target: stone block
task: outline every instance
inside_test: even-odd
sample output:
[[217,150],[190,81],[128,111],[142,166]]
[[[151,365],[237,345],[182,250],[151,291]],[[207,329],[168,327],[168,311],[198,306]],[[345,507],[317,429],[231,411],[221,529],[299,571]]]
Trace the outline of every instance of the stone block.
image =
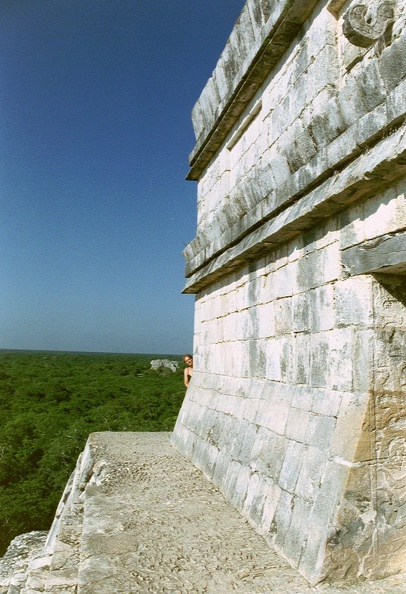
[[311,307],[309,297],[307,293],[302,293],[293,296],[292,301],[292,332],[308,332],[310,329],[310,321]]
[[254,378],[249,380],[248,381],[247,388],[246,392],[247,398],[253,399],[259,402],[259,399],[262,398],[263,392],[266,385],[266,381],[262,378],[258,379]]
[[273,540],[273,544],[278,552],[283,550],[284,541],[289,529],[292,519],[293,507],[292,503],[293,499],[293,495],[285,490],[282,490],[279,495],[278,504],[275,513],[273,523],[271,527],[271,531],[274,531],[275,535]]
[[277,435],[266,428],[260,426],[254,446],[251,455],[251,461],[250,465],[253,472],[257,472],[267,478],[277,482],[279,477],[285,456],[289,441],[283,436]]
[[226,476],[229,465],[229,452],[225,450],[220,450],[216,459],[214,468],[212,476],[212,480],[214,484],[220,488],[223,485],[224,479]]
[[[301,120],[300,117],[307,104],[309,103],[308,90],[306,87],[306,76],[300,75],[293,84],[290,84],[288,91],[281,104],[281,130],[292,130],[295,138],[298,139],[305,129]],[[304,66],[309,68],[309,64],[307,61]],[[306,149],[307,145],[302,145],[302,149]],[[299,56],[303,55],[303,52],[300,52]],[[301,128],[299,128],[298,123],[300,123]],[[306,138],[305,142],[307,143],[308,139]],[[305,56],[306,62],[307,60],[307,56]]]
[[304,444],[291,440],[290,439],[286,452],[278,483],[283,490],[292,493],[294,492],[299,476],[305,452],[307,448]]
[[215,69],[212,75],[217,92],[220,97],[226,96],[232,92],[233,82],[233,77],[229,76],[229,72],[226,65],[228,57],[230,53],[230,46],[226,45],[225,49],[223,54],[219,60]]
[[293,380],[296,385],[303,385],[308,386],[310,379],[310,372],[311,368],[310,364],[311,360],[311,340],[309,334],[299,334],[295,336],[295,360],[293,369],[294,373]]
[[376,139],[382,136],[382,131],[388,126],[388,115],[387,106],[386,102],[381,104],[372,111],[361,118],[356,127],[356,144],[362,147],[367,146]]
[[283,119],[284,110],[283,108],[288,104],[286,97],[288,93],[288,87],[286,82],[282,77],[281,82],[282,88],[286,85],[286,89],[279,89],[278,97],[275,104],[275,91],[270,93],[268,99],[270,104],[269,109],[269,145],[271,148],[272,154],[276,146],[279,137],[281,137],[281,141],[280,146],[281,148],[286,146],[286,131],[291,122],[290,118]]
[[334,244],[319,251],[311,253],[304,257],[298,264],[297,285],[300,292],[304,292],[321,286],[330,281],[340,278],[341,274],[341,263],[338,244]]
[[296,363],[297,359],[296,354],[297,341],[294,335],[283,337],[282,342],[282,347],[280,363],[281,376],[283,383],[291,384],[296,376]]
[[254,206],[269,195],[276,186],[276,182],[273,170],[265,155],[261,154],[262,157],[257,166],[250,176],[250,185],[257,189],[257,198],[252,202],[252,206]]
[[336,323],[336,318],[334,304],[334,286],[330,284],[315,289],[309,292],[308,297],[310,297],[310,329],[312,333],[329,330],[335,327]]
[[[313,19],[314,26],[308,28],[306,34],[311,56],[316,55],[327,45],[333,46],[335,49],[337,41],[336,34],[337,36],[337,22],[335,17],[329,12],[323,9],[314,14],[314,21]],[[324,31],[322,35],[320,35],[320,31]]]
[[264,502],[267,490],[267,485],[256,472],[250,475],[246,496],[244,501],[243,510],[244,515],[248,517],[251,523],[257,528],[258,528],[261,522]]
[[282,7],[280,6],[277,7],[274,2],[271,3],[266,0],[259,0],[259,2],[251,2],[251,4],[256,4],[259,8],[261,14],[263,26],[263,31],[270,31],[272,26],[273,26],[278,18],[280,18]]
[[323,334],[321,335],[311,336],[310,340],[311,356],[310,378],[312,387],[323,388],[329,387],[329,345],[328,338]]
[[406,226],[406,198],[403,193],[399,195],[397,187],[391,187],[383,195],[381,194],[367,201],[364,207],[364,216],[365,238],[366,240],[381,236],[387,233],[392,233],[398,231]]
[[310,417],[310,412],[297,408],[291,407],[289,413],[287,422],[285,432],[287,439],[305,443],[305,437]]
[[315,156],[316,152],[316,148],[310,135],[301,125],[296,124],[290,136],[290,143],[289,140],[284,151],[290,168],[293,173],[311,160],[311,158]]
[[275,181],[276,186],[279,186],[287,180],[291,174],[291,169],[287,157],[283,154],[279,154],[271,153],[269,157],[270,161],[270,166],[273,177]]
[[340,91],[338,98],[338,103],[339,109],[348,127],[351,126],[367,113],[368,109],[362,92],[358,82],[353,75],[349,75],[346,80],[345,84]]
[[244,410],[243,411],[243,419],[251,423],[254,423],[257,417],[260,400],[256,398],[248,398],[245,402],[243,406]]
[[332,97],[323,105],[315,106],[316,112],[309,123],[310,133],[315,140],[319,150],[324,148],[344,132],[346,128],[346,124],[339,107],[338,102],[336,97]]
[[218,90],[215,85],[212,77],[208,79],[208,80],[206,85],[201,94],[199,99],[202,111],[205,128],[206,127],[211,124],[209,123],[216,117],[218,106]]
[[244,466],[248,466],[251,459],[251,455],[256,439],[258,430],[256,425],[243,420],[240,424],[238,431],[239,439],[235,443],[231,453],[232,458],[240,462]]
[[312,405],[314,394],[314,390],[307,385],[298,385],[300,386],[295,386],[294,390],[294,394],[292,402],[292,406],[303,410],[310,411],[312,410]]
[[[307,98],[309,101],[314,99],[321,91],[323,89],[329,86],[335,86],[340,76],[340,66],[335,43],[327,43],[315,57],[310,66],[306,77],[307,89]],[[330,40],[331,42],[331,28],[329,28]]]
[[277,274],[274,275],[274,290],[276,299],[282,299],[286,297],[291,297],[296,289],[296,263],[290,263],[278,269]]
[[370,277],[352,277],[344,281],[340,281],[335,284],[335,289],[334,294],[336,313],[337,326],[354,326],[371,327],[373,320],[372,282]]
[[206,477],[210,480],[214,474],[216,462],[219,452],[218,448],[214,445],[210,444],[204,449],[204,455],[202,461],[202,468],[204,473]]
[[373,110],[375,107],[384,102],[387,92],[387,90],[384,85],[378,65],[378,60],[375,59],[364,65],[357,78],[360,90],[364,97],[364,100],[369,110]]
[[304,254],[309,254],[315,251],[322,251],[322,249],[333,244],[338,241],[337,230],[337,223],[334,217],[333,218],[313,226],[308,230],[303,233],[304,247]]
[[294,88],[295,86],[308,69],[315,55],[319,53],[317,51],[312,54],[310,50],[308,37],[306,35],[306,41],[303,41],[298,45],[295,60],[292,60],[287,66],[286,78],[288,79],[287,86],[285,90],[285,96],[288,96],[288,92],[289,88]]
[[241,401],[241,398],[233,395],[227,395],[226,399],[227,403],[226,408],[226,413],[231,415],[240,420],[242,419],[243,409]]
[[298,480],[295,489],[295,494],[302,499],[311,503],[314,502],[319,491],[320,485],[329,457],[328,450],[322,450],[318,447],[309,446],[305,452]]
[[268,303],[265,305],[261,305],[257,306],[258,326],[258,338],[270,338],[275,336],[275,324],[274,303]]
[[233,495],[235,491],[235,487],[239,473],[241,468],[241,464],[237,462],[229,460],[227,468],[226,474],[219,486],[220,489],[224,494],[229,501]]
[[308,528],[308,522],[311,511],[311,506],[308,502],[304,501],[298,497],[293,498],[293,511],[289,528],[286,533],[283,543],[283,553],[285,557],[293,567],[298,568],[306,541],[306,535]]
[[310,418],[308,424],[304,442],[325,452],[329,452],[331,443],[333,437],[336,424],[336,417],[325,416],[313,414]]
[[202,107],[200,100],[198,100],[194,106],[192,110],[191,116],[195,137],[197,141],[201,137],[202,131],[204,127],[205,122]]
[[234,443],[238,437],[238,431],[239,421],[235,418],[228,415],[223,415],[222,433],[218,441],[218,447],[221,451],[225,448],[228,452],[228,456],[233,447]]
[[195,462],[196,467],[200,470],[204,472],[205,454],[207,446],[208,446],[202,438],[196,435],[193,442],[193,455]]
[[358,364],[358,360],[354,356],[355,354],[353,348],[354,331],[350,333],[345,329],[332,330],[329,336],[329,381],[328,388],[341,391],[352,390],[354,383],[354,367]]
[[[349,466],[352,462],[356,462],[370,460],[372,454],[370,441],[367,432],[364,432],[363,426],[368,414],[368,406],[369,398],[367,394],[348,393],[344,393],[342,399],[339,410],[335,429],[330,446],[331,455],[343,464]],[[367,449],[363,448],[357,451],[357,446],[359,442],[364,446],[364,444],[370,443]]]
[[[249,351],[248,352],[248,376],[255,378],[261,378],[265,377],[266,373],[266,345],[265,341],[261,340],[251,340],[247,342]],[[258,332],[252,335],[258,336]]]
[[304,244],[304,240],[302,236],[297,236],[291,241],[289,243],[287,248],[288,252],[288,264],[294,263],[298,263],[296,262],[302,257]]
[[363,217],[364,209],[364,204],[356,205],[340,214],[339,220],[341,229],[340,238],[340,245],[342,249],[344,249],[357,244],[365,240],[365,233]]
[[395,122],[404,117],[406,109],[406,78],[396,86],[393,90],[388,96],[387,101],[387,116],[389,122]]
[[283,377],[282,375],[281,362],[283,345],[283,341],[277,338],[269,341],[268,340],[267,349],[266,377],[266,378],[273,381],[281,382]]
[[326,390],[313,390],[312,412],[318,415],[321,415],[329,417],[337,417],[343,395],[343,393],[338,391]]
[[381,76],[386,86],[387,90],[391,90],[406,77],[406,34],[404,30],[402,35],[383,51],[381,56],[379,65]]
[[265,427],[271,431],[280,435],[284,434],[289,412],[289,404],[282,400],[275,397],[271,402],[264,401],[259,404],[257,417],[256,418],[256,424]]
[[255,56],[257,52],[257,47],[256,47],[258,31],[253,29],[253,24],[248,6],[244,5],[242,10],[237,20],[236,24],[230,37],[231,40],[235,31],[237,39],[237,52],[245,57],[245,59],[240,67],[243,72],[246,72]]
[[[292,300],[288,298],[284,298],[276,301],[274,305],[275,325],[275,331],[277,335],[281,335],[286,334],[291,332],[292,316]],[[278,271],[278,276],[280,273]]]
[[351,390],[353,383],[353,362],[351,358],[352,354],[352,334],[348,331],[336,329],[328,332],[312,335],[311,340],[311,381],[313,386],[318,387],[332,389],[342,391]]
[[272,534],[269,533],[273,522],[280,497],[282,493],[282,489],[277,484],[272,481],[265,479],[264,482],[264,492],[265,492],[262,516],[258,529],[258,532],[265,537],[268,542],[272,542]]
[[306,578],[310,583],[315,584],[324,578],[327,572],[324,568],[327,542],[328,542],[329,534],[324,527],[332,525],[337,509],[337,504],[340,498],[348,473],[348,469],[340,465],[333,462],[329,462],[325,469],[320,488],[316,501],[313,505],[309,518],[307,533],[307,540],[299,565],[299,570]]
[[356,392],[363,392],[369,390],[372,383],[374,374],[373,367],[373,330],[366,330],[358,331],[354,328],[352,331],[352,344],[351,357],[353,362],[352,371],[352,380],[353,390]]
[[[357,143],[357,126],[351,126],[331,142],[326,148],[326,157],[325,157],[328,167],[332,169],[337,169],[341,166],[348,160],[349,156],[356,156],[359,152],[359,147]],[[361,119],[364,114],[360,114],[359,118]]]
[[230,498],[230,502],[240,511],[242,511],[244,503],[246,497],[251,475],[251,471],[249,467],[241,466],[237,477],[235,482],[235,486],[229,496]]

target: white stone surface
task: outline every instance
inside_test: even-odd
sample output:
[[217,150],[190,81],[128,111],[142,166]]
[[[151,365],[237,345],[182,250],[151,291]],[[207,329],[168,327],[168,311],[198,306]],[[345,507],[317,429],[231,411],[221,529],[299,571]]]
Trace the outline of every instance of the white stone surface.
[[[173,437],[174,444],[213,480],[256,529],[314,585],[327,575],[338,578],[352,574],[375,578],[404,568],[405,548],[401,545],[403,509],[404,487],[399,479],[405,467],[405,453],[400,445],[400,429],[406,417],[404,398],[405,277],[388,269],[385,279],[375,274],[352,275],[350,258],[360,257],[386,238],[402,234],[406,226],[405,187],[406,43],[404,2],[395,0],[396,17],[392,34],[367,48],[356,47],[343,33],[344,12],[355,2],[330,1],[281,3],[249,0],[194,114],[197,137],[190,176],[198,181],[198,222],[196,238],[186,249],[187,292],[196,292],[195,363],[198,381],[189,388]],[[288,33],[276,19],[284,12],[303,26]],[[203,108],[221,77],[220,101]],[[270,49],[284,53],[273,62]],[[254,55],[261,39],[263,53]],[[225,63],[234,68],[228,78]],[[383,3],[373,0],[371,10]],[[397,453],[390,461],[389,450]]]

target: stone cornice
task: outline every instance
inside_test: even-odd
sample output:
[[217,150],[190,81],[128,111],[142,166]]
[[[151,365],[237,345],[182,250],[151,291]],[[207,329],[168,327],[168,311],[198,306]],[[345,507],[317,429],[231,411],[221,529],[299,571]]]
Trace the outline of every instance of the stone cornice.
[[348,165],[344,170],[331,176],[323,183],[270,220],[264,223],[237,244],[231,247],[197,271],[190,277],[184,289],[183,293],[196,293],[236,269],[268,252],[272,247],[292,238],[299,233],[316,225],[324,219],[344,209],[350,204],[388,187],[388,185],[406,173],[406,129],[403,125],[399,130],[381,141],[368,151],[362,154]]
[[[321,186],[334,173],[355,160],[365,151],[374,147],[384,136],[389,134],[406,119],[406,81],[403,81],[386,96],[386,100],[371,112],[367,113],[322,150],[308,163],[302,167],[285,182],[269,192],[261,199],[242,217],[237,219],[224,233],[220,234],[211,241],[199,236],[186,247],[184,254],[187,264],[185,271],[185,277],[194,277],[201,268],[207,269],[210,262],[236,245],[266,221],[273,219],[294,202],[304,198],[316,188]],[[257,174],[256,183],[250,185],[260,188],[262,171]],[[249,191],[248,187],[243,187],[242,191]]]
[[342,255],[343,265],[348,275],[354,275],[370,273],[393,274],[401,274],[406,275],[406,230],[395,234],[382,236],[373,240],[363,242],[362,244],[343,250]]
[[[249,29],[248,22],[251,18],[251,1],[247,2],[241,14],[213,73],[194,108],[193,119],[197,141],[190,158],[191,169],[186,179],[198,180],[202,172],[216,153],[231,129],[266,78],[277,63],[317,4],[319,0],[285,0],[277,7],[273,7],[271,14],[256,36],[249,39]],[[244,56],[243,65],[233,77],[231,73],[235,64],[239,64]],[[256,22],[256,32],[259,27]]]

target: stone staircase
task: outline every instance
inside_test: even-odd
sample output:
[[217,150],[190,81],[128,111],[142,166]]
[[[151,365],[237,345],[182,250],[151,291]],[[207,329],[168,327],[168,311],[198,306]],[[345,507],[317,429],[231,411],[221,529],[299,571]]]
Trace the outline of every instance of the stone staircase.
[[42,532],[23,536],[26,558],[10,568],[12,551],[0,561],[0,594],[131,594],[135,593],[172,594],[260,594],[307,594],[311,592],[365,594],[406,594],[405,574],[377,582],[311,586],[295,571],[288,566],[223,498],[220,492],[171,446],[169,433],[100,433],[91,435],[65,490],[52,527],[45,540]]

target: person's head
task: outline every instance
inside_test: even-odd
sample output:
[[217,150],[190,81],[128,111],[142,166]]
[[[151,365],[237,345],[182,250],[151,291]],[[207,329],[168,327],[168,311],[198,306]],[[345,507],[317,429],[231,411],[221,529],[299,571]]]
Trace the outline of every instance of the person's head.
[[192,355],[188,354],[186,354],[183,356],[183,360],[185,364],[191,367],[193,366],[193,359]]

